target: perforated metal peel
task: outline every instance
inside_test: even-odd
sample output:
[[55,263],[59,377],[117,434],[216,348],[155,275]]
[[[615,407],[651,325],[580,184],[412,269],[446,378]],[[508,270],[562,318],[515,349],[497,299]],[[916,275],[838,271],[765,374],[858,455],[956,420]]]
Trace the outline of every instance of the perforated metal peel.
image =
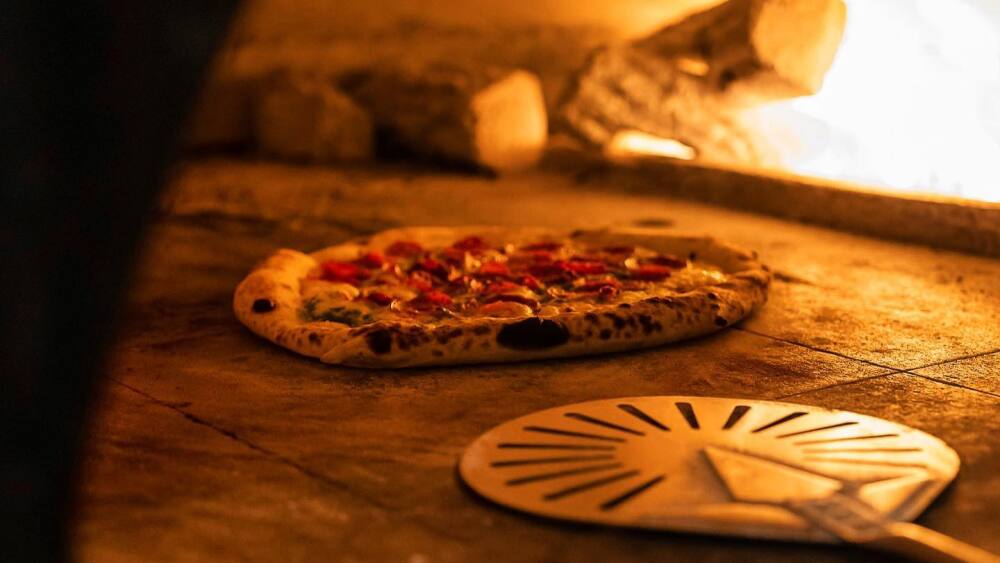
[[[911,428],[869,416],[788,403],[704,397],[662,396],[592,401],[541,411],[504,423],[481,436],[465,451],[458,469],[463,480],[480,495],[508,507],[548,517],[619,526],[825,542],[837,541],[836,537],[772,498],[757,499],[749,494],[784,495],[792,502],[837,493],[862,501],[888,519],[908,521],[916,517],[958,473],[959,456],[941,440]],[[815,475],[815,488],[809,485],[809,475]]]

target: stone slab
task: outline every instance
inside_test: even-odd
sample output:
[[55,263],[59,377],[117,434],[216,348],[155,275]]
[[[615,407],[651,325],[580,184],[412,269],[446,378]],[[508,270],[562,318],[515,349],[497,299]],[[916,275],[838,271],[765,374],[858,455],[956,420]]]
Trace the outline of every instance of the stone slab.
[[997,352],[949,362],[913,371],[920,375],[955,384],[1000,396],[1000,352]]
[[1000,537],[995,533],[1000,527],[1000,514],[995,510],[1000,502],[1000,450],[996,437],[1000,429],[1000,398],[932,381],[909,374],[893,374],[824,390],[797,395],[789,399],[831,408],[838,408],[881,417],[908,425],[941,438],[958,452],[962,466],[956,479],[916,522],[996,553],[1000,553]]
[[[1000,272],[997,262],[858,237],[750,215],[637,194],[571,176],[539,172],[496,180],[415,170],[324,169],[216,161],[183,169],[165,206],[173,213],[154,224],[136,272],[118,344],[107,367],[110,382],[90,438],[76,545],[80,560],[144,560],[535,561],[641,561],[665,557],[702,561],[847,561],[872,555],[856,550],[604,529],[544,521],[493,507],[465,491],[455,480],[455,460],[466,444],[488,428],[512,417],[559,404],[625,395],[686,394],[792,399],[884,416],[928,430],[954,443],[966,464],[958,484],[929,510],[927,524],[989,548],[989,486],[995,488],[997,445],[982,437],[995,435],[995,397],[911,375],[885,375],[897,367],[949,360],[970,350],[995,350],[997,291],[988,281]],[[323,366],[255,338],[232,318],[229,304],[233,287],[256,261],[278,246],[312,249],[394,225],[479,223],[563,226],[639,224],[708,231],[758,250],[778,272],[770,304],[743,326],[685,344],[640,352],[564,361],[396,371],[373,371]]]

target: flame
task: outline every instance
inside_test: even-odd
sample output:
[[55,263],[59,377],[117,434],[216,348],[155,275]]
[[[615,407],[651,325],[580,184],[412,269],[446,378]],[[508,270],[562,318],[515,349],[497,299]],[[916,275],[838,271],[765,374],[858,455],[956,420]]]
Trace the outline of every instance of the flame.
[[667,139],[648,134],[637,130],[623,130],[614,134],[611,139],[604,147],[605,154],[611,158],[626,159],[632,155],[654,155],[686,160],[693,160],[696,156],[696,152],[692,147],[673,139]]
[[899,190],[935,193],[1000,203],[1000,24],[970,0],[846,0],[848,7],[847,25],[839,52],[818,94],[747,110],[743,118],[775,144],[782,167],[801,174],[873,184]]

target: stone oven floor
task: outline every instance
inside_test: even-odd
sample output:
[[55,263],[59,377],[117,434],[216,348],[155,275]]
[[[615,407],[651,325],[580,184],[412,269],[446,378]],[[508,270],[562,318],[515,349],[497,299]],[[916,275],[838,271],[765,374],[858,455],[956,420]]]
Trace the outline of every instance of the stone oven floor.
[[[846,561],[869,555],[855,549],[609,529],[547,521],[496,508],[465,491],[456,481],[455,462],[464,447],[484,430],[513,417],[566,403],[622,396],[680,394],[780,399],[882,416],[937,435],[958,450],[964,464],[956,481],[919,519],[919,523],[1000,553],[1000,284],[1000,261],[878,240],[621,189],[581,172],[538,171],[515,177],[495,179],[404,168],[331,170],[215,159],[180,168],[142,256],[86,454],[80,519],[74,534],[80,560],[461,561],[810,561]],[[653,225],[709,233],[757,250],[777,274],[769,302],[757,316],[717,335],[659,349],[574,360],[438,369],[378,371],[330,367],[286,352],[251,335],[235,321],[229,307],[233,287],[256,261],[277,246],[311,249],[399,225],[473,223],[558,226]]]

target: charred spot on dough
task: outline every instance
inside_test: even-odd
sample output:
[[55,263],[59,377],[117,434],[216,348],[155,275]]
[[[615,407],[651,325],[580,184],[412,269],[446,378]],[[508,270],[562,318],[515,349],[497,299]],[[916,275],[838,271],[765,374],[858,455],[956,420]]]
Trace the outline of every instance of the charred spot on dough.
[[728,321],[724,318],[720,316],[716,316],[714,321],[717,326],[723,327],[727,325]]
[[627,303],[622,303],[618,305],[618,308],[624,309],[628,309],[631,308],[631,304]]
[[502,346],[514,349],[544,349],[559,346],[569,341],[570,335],[566,326],[556,321],[534,317],[503,326],[497,335],[497,342]]
[[254,301],[252,305],[252,311],[256,313],[267,313],[273,311],[276,307],[275,303],[271,300],[266,298],[261,298]]
[[706,295],[709,300],[716,301],[718,300],[718,296],[716,293],[712,292],[708,292]]
[[364,336],[368,346],[374,353],[380,355],[390,352],[392,347],[392,335],[389,330],[384,329],[381,329],[370,332]]
[[615,328],[619,329],[623,328],[626,324],[626,320],[619,316],[614,313],[608,312],[603,315],[612,320]]
[[584,315],[585,320],[591,323],[597,324],[599,322],[599,318],[595,313],[589,312]]
[[610,329],[603,329],[600,333],[599,335],[602,340],[607,340],[611,338],[612,332]]
[[320,342],[320,338],[318,334],[315,332],[310,332],[308,336],[309,343],[310,342],[314,344],[318,344]]
[[654,321],[650,315],[639,315],[638,318],[639,323],[642,327],[643,333],[647,335],[655,331],[658,332],[662,330],[662,325],[658,322]]
[[697,253],[693,251],[689,253],[689,260],[694,261],[695,261],[697,257]]

